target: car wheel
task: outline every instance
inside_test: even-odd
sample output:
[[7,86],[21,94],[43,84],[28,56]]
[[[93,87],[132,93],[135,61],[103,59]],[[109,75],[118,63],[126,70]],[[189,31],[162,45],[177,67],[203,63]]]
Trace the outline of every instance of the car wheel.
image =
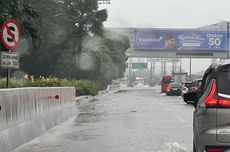
[[186,100],[183,101],[186,103],[188,103],[188,101]]

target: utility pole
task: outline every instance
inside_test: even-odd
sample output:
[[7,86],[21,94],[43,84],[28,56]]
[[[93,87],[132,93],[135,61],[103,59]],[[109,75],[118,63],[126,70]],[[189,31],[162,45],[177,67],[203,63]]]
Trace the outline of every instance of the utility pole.
[[155,75],[155,61],[152,57],[151,59],[150,72],[150,81],[152,81]]
[[163,65],[164,69],[164,75],[166,75],[166,61],[164,61],[163,63],[164,67]]
[[172,74],[176,73],[175,72],[175,61],[173,57],[172,59]]
[[128,63],[129,73],[129,85],[131,83],[132,79],[132,60],[130,56]]
[[152,72],[153,68],[152,67],[153,65],[151,64],[153,64],[151,60],[150,69],[150,81],[152,81],[153,77]]
[[164,65],[164,59],[162,57],[161,66],[161,75],[164,75],[163,69],[164,67],[163,63]]

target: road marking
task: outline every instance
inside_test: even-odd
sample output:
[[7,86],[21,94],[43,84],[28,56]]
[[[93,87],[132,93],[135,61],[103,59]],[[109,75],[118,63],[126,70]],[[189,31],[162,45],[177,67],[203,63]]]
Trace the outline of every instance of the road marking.
[[180,120],[180,121],[184,123],[187,122],[187,121],[182,118],[183,117],[177,116],[176,118]]

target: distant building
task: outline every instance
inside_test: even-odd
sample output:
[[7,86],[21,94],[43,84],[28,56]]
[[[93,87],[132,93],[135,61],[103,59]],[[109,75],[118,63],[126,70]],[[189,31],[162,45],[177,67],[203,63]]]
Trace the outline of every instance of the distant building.
[[197,28],[199,30],[205,31],[203,30],[212,31],[227,31],[227,22],[223,21],[221,22],[216,23],[208,25],[207,25]]

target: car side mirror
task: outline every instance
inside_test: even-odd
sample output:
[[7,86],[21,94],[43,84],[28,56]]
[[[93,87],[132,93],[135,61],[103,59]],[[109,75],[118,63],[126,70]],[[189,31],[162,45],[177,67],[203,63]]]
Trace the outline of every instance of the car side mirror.
[[190,93],[185,93],[183,96],[184,101],[188,104],[190,104],[194,106],[196,108],[199,97],[199,92],[188,92]]

